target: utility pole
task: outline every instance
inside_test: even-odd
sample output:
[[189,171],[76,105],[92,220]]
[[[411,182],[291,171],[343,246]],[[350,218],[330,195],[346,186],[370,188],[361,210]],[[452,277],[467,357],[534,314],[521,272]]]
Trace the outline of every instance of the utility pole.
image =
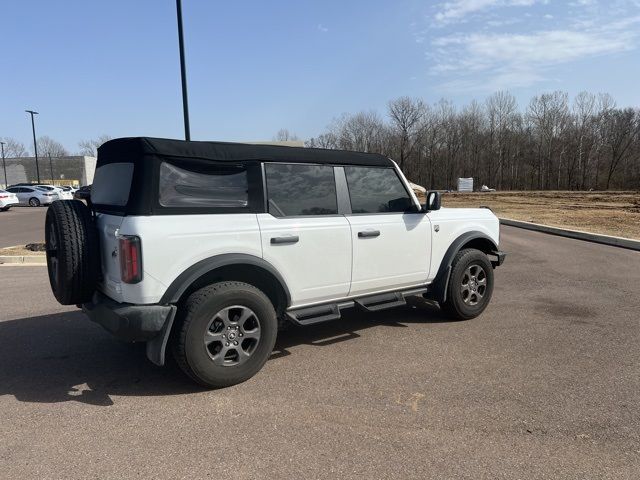
[[183,112],[184,120],[185,140],[190,141],[189,111],[188,110],[187,84],[186,77],[186,69],[184,53],[183,27],[182,16],[181,0],[176,0],[177,16],[180,60],[181,76],[182,90]]
[[49,161],[50,165],[51,183],[53,185],[54,178],[53,175],[52,161],[50,152],[48,152]]
[[5,159],[4,148],[5,142],[0,141],[0,145],[2,160],[4,173],[5,183],[5,188],[9,187],[8,186],[7,174],[6,169]]
[[38,160],[37,144],[36,139],[34,119],[34,115],[36,115],[39,113],[31,110],[24,110],[28,113],[30,113],[31,117],[32,128],[33,136],[34,148],[36,167],[37,179],[37,183],[40,184],[40,178]]

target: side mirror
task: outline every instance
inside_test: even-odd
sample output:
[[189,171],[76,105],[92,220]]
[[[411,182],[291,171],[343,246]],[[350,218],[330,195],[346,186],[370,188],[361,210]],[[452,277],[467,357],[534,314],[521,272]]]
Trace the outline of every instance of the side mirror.
[[73,194],[74,198],[79,200],[90,201],[91,192],[91,188],[92,187],[88,186],[87,187],[83,187],[79,189]]
[[426,211],[433,211],[441,209],[441,193],[437,191],[429,191],[426,196],[426,202],[423,208],[425,212]]

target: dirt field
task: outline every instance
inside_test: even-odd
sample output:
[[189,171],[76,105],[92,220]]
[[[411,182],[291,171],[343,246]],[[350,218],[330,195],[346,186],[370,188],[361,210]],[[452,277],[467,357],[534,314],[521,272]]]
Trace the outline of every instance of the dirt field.
[[558,191],[529,191],[531,192],[443,193],[442,204],[446,207],[466,207],[489,206],[500,217],[622,237],[640,239],[640,192],[580,192]]

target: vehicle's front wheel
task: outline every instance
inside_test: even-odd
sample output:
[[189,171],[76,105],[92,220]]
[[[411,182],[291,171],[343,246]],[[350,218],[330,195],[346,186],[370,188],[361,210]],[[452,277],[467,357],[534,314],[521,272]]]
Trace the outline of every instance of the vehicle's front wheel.
[[475,249],[464,249],[457,253],[453,260],[446,301],[441,304],[443,311],[451,318],[458,320],[464,320],[474,318],[481,314],[487,306],[491,298],[493,290],[493,267],[485,253]]
[[198,383],[207,387],[217,388],[231,386],[247,380],[257,373],[266,362],[274,347],[278,326],[275,310],[268,297],[254,286],[240,282],[220,282],[205,287],[191,294],[180,310],[180,317],[173,343],[173,352],[177,362],[183,371]]

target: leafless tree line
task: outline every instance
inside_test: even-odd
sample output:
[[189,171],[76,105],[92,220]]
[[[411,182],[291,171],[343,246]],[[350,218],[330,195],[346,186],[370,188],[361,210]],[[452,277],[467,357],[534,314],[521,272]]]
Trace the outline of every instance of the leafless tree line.
[[[39,136],[36,141],[39,156],[45,157],[49,155],[54,158],[67,156],[71,153],[59,142],[48,136]],[[0,141],[6,142],[4,148],[6,157],[8,158],[29,156],[34,154],[32,147],[28,149],[25,144],[11,137],[0,138]],[[77,155],[93,156],[97,156],[97,148],[103,143],[111,139],[110,135],[102,135],[94,139],[80,141],[78,144],[79,149]]]
[[451,102],[444,100],[431,105],[420,99],[403,97],[390,101],[384,118],[373,111],[342,115],[330,124],[326,132],[308,141],[306,146],[382,153],[394,159],[411,180],[426,187],[443,189],[454,188],[458,177],[474,177],[475,185],[485,184],[500,190],[538,189],[543,190],[640,189],[640,109],[618,108],[609,94],[580,93],[570,102],[568,94],[560,91],[534,96],[525,111],[519,110],[515,97],[509,93],[501,91],[492,95],[483,103],[473,101],[462,108],[456,108]]

